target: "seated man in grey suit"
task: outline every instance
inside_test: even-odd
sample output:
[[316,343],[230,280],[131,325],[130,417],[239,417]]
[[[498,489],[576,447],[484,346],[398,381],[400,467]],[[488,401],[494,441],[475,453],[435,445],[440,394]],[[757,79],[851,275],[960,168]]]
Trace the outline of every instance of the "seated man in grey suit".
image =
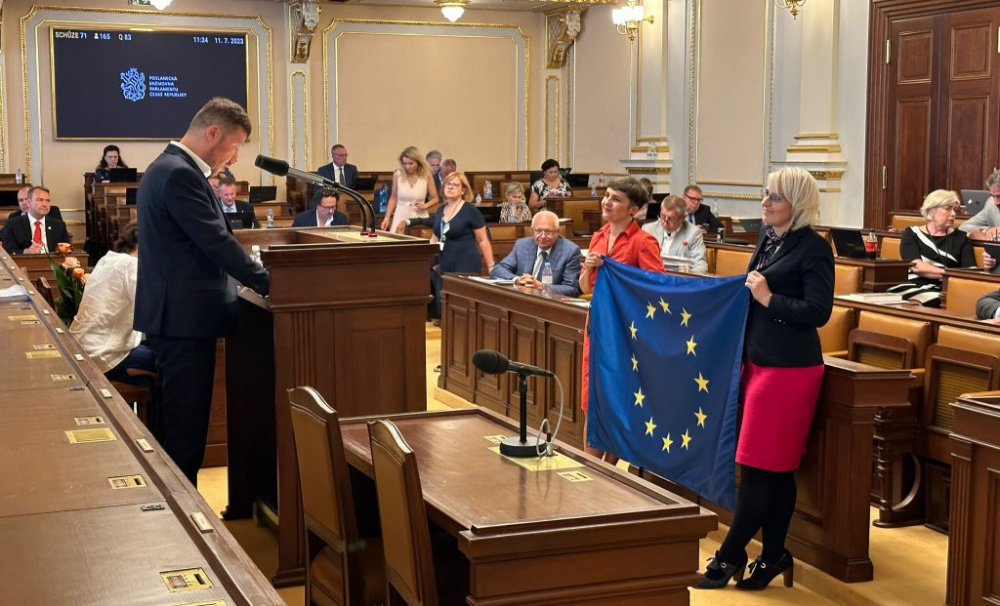
[[576,298],[580,293],[578,283],[581,266],[581,252],[579,246],[559,235],[558,215],[550,211],[541,211],[534,216],[532,222],[533,237],[526,237],[517,240],[510,254],[496,265],[489,277],[501,279],[515,279],[517,284],[534,288],[542,288],[541,275],[546,262],[550,264],[553,276],[552,291],[557,294]]
[[246,216],[250,217],[250,225],[243,225],[244,228],[257,229],[259,225],[254,215],[253,206],[248,202],[236,199],[237,186],[234,180],[226,177],[218,178],[218,190],[219,200],[224,214],[233,213],[242,213]]
[[[985,184],[990,193],[991,197],[985,204],[982,210],[972,217],[961,224],[958,229],[967,233],[972,240],[982,240],[995,241],[1000,235],[1000,170],[995,170],[986,180]],[[989,271],[995,274],[1000,273],[1000,264],[995,264],[990,254],[984,253],[984,264]]]
[[295,216],[291,227],[322,227],[336,225],[349,225],[347,215],[338,211],[339,193],[331,189],[322,189],[320,202],[314,210],[307,210]]
[[995,290],[981,297],[977,302],[975,308],[977,318],[982,320],[995,319],[1000,319],[1000,290]]
[[661,255],[665,257],[679,257],[691,260],[690,267],[692,271],[700,273],[706,272],[708,267],[706,255],[706,248],[701,231],[697,226],[685,221],[686,205],[684,198],[676,196],[668,196],[661,204],[659,217],[658,221],[645,224],[642,229],[655,237],[660,244]]
[[50,194],[48,189],[36,185],[28,191],[28,214],[10,219],[3,230],[3,246],[9,254],[38,254],[48,251],[55,251],[58,243],[71,243],[71,237],[64,222],[50,216]]

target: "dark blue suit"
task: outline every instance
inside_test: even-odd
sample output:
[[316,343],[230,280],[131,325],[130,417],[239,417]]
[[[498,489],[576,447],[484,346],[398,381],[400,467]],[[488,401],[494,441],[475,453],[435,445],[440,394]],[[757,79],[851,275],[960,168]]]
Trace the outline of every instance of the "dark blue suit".
[[[356,166],[352,164],[346,164],[343,166],[344,180],[343,185],[348,188],[353,188],[358,175],[358,170]],[[336,171],[332,162],[318,168],[315,172],[321,176],[332,181],[336,182]],[[313,199],[309,208],[314,208],[318,204],[322,188],[315,185],[313,193]]]
[[[9,220],[4,226],[2,233],[3,248],[10,254],[22,254],[24,250],[32,246],[33,236],[28,215],[22,215]],[[45,242],[47,250],[56,251],[56,245],[61,242],[70,243],[71,237],[64,222],[51,216],[51,214],[45,218]]]
[[[552,292],[566,296],[577,297],[580,293],[578,281],[581,268],[581,251],[579,246],[563,237],[559,237],[550,249],[547,262],[551,264],[553,275]],[[489,276],[494,278],[509,279],[532,273],[539,250],[533,237],[525,237],[517,240],[510,254],[496,265]]]
[[[305,211],[296,215],[293,220],[292,227],[315,227],[319,226],[317,216],[317,211],[313,209]],[[334,213],[332,225],[348,225],[348,217],[343,213],[338,211]]]
[[269,280],[266,271],[251,259],[234,236],[206,178],[192,158],[172,143],[147,169],[137,193],[139,239],[141,243],[136,293],[134,328],[147,334],[148,343],[157,354],[161,397],[151,411],[151,430],[187,477],[195,484],[205,449],[214,375],[216,339],[230,333],[236,323],[238,303],[235,279],[261,293],[268,294]]

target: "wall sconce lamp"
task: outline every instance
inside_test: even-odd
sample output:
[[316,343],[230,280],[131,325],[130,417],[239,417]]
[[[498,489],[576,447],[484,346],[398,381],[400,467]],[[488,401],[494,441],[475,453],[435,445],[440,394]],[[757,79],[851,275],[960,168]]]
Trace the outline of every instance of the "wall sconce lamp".
[[612,20],[618,32],[628,37],[631,43],[635,41],[641,22],[645,21],[651,24],[654,22],[654,15],[644,16],[644,9],[642,5],[637,3],[637,0],[627,0],[626,5],[612,10]]
[[799,8],[805,4],[807,0],[774,0],[775,6],[780,9],[789,9],[794,20],[799,12]]
[[443,16],[451,22],[455,22],[464,15],[465,6],[469,3],[468,0],[435,0],[439,6]]

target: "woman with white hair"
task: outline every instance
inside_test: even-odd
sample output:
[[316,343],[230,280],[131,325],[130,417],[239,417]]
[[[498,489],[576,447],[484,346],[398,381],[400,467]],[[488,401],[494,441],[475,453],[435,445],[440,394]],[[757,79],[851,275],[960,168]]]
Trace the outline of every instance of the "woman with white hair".
[[[784,543],[796,502],[795,470],[799,467],[816,407],[824,371],[824,363],[817,329],[825,324],[832,313],[834,285],[834,260],[830,244],[811,227],[819,220],[819,190],[813,177],[804,169],[789,167],[770,174],[762,202],[763,221],[767,228],[750,261],[746,282],[752,298],[747,318],[741,384],[742,418],[735,458],[741,466],[741,483],[730,531],[704,573],[699,588],[714,589],[723,587],[735,576],[738,590],[761,590],[775,577],[783,572],[786,587],[792,584],[793,560]],[[750,566],[751,577],[742,579],[748,558],[745,547],[760,529],[763,550]]]
[[907,300],[915,300],[928,307],[940,307],[940,296],[945,269],[962,267],[967,268],[976,268],[973,246],[966,233],[954,228],[956,214],[961,202],[955,192],[947,190],[936,190],[927,195],[921,207],[921,213],[927,221],[924,226],[910,226],[903,232],[900,242],[900,256],[911,263],[906,282],[890,288],[888,292],[900,294]]

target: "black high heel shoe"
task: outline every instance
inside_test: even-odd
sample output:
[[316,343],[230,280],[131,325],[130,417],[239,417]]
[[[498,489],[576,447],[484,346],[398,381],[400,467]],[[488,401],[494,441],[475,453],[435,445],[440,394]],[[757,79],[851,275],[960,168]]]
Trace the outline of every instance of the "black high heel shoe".
[[768,563],[757,557],[750,565],[750,575],[747,579],[737,582],[736,589],[741,590],[763,590],[778,574],[783,574],[784,587],[793,587],[794,561],[789,551],[785,550],[781,557],[776,562]]
[[709,563],[704,574],[704,578],[696,587],[700,589],[715,589],[724,587],[729,583],[730,579],[735,578],[738,582],[742,580],[744,575],[748,559],[748,555],[744,552],[740,561],[734,563],[730,563],[720,560],[718,550],[714,557],[709,559]]

